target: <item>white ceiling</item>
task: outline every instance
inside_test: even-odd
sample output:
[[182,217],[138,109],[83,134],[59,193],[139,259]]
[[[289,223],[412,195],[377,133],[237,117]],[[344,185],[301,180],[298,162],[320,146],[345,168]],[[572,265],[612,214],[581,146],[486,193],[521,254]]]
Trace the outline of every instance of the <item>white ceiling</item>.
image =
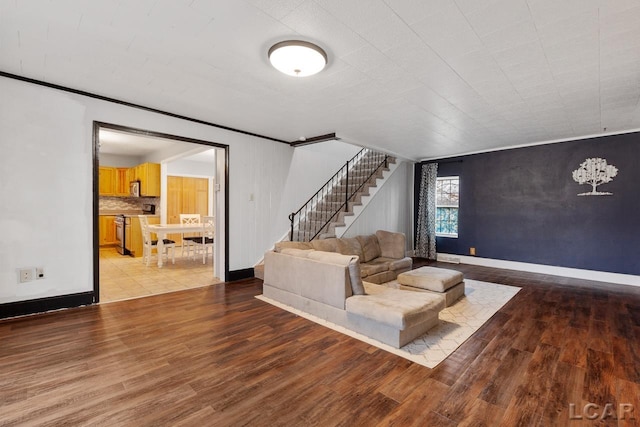
[[[345,141],[382,149],[410,159],[431,158],[640,128],[640,0],[173,0],[78,0],[32,1],[0,0],[0,69],[4,71],[289,141],[334,132]],[[277,72],[268,63],[267,50],[272,44],[292,37],[315,42],[328,51],[329,66],[317,76],[296,79]]]
[[[109,130],[102,128],[99,133],[99,149],[100,153],[133,157],[142,157],[167,150],[177,145],[183,144],[186,146],[187,144],[168,139],[147,136],[113,130]],[[185,151],[189,149],[189,147],[185,147]]]
[[165,160],[177,160],[177,159],[207,163],[215,163],[215,149],[200,145],[171,139],[139,134],[123,131],[101,128],[99,132],[99,150],[101,154],[107,154],[134,157],[142,157],[165,154],[170,158]]

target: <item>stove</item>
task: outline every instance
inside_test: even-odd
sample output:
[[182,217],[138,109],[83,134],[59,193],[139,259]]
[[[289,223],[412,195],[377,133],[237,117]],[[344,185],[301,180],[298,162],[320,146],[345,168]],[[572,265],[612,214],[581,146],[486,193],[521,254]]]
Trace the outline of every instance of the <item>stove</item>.
[[116,235],[116,248],[118,252],[123,255],[129,255],[129,251],[126,247],[126,241],[127,223],[131,218],[127,218],[123,215],[117,215],[115,219]]

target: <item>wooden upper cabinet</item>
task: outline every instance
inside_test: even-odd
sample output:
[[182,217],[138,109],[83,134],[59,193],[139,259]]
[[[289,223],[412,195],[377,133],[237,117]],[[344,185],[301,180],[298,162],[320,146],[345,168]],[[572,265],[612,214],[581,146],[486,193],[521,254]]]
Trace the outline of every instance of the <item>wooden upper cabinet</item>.
[[160,164],[154,163],[144,163],[137,166],[136,171],[137,177],[140,182],[140,195],[148,197],[160,197]]
[[139,180],[137,167],[130,167],[128,170],[128,177],[129,181],[137,181]]
[[115,196],[115,183],[116,169],[112,167],[99,166],[99,195],[106,196]]
[[115,168],[115,196],[129,196],[129,168]]
[[102,166],[99,167],[99,194],[103,196],[115,196],[128,197],[130,194],[129,187],[130,181],[140,181],[140,196],[149,197],[160,197],[160,164],[154,163],[144,163],[134,167],[126,168]]

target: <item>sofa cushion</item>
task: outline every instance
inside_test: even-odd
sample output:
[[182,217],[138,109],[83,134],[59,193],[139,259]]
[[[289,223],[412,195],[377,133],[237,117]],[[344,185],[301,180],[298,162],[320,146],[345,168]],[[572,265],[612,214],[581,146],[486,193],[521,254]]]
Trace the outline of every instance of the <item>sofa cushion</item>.
[[343,266],[348,266],[351,261],[353,260],[354,256],[344,255],[339,253],[314,250],[309,253],[307,257],[314,260],[326,263],[335,264]]
[[312,248],[311,244],[307,242],[287,241],[276,242],[274,249],[275,252],[280,252],[285,248],[290,248],[306,250],[308,249],[312,249]]
[[377,262],[383,263],[387,263],[388,269],[393,271],[398,270],[410,268],[412,267],[412,260],[410,257],[406,257],[399,259],[390,258],[384,257],[380,257],[371,262],[379,263]]
[[337,238],[327,238],[329,239],[324,239],[312,240],[310,243],[312,248],[318,251],[333,252],[338,252],[337,247]]
[[374,264],[369,263],[360,265],[361,273],[361,277],[364,278],[371,276],[378,273],[383,272],[388,270],[388,265],[384,263]]
[[306,249],[286,248],[287,247],[280,249],[280,253],[287,255],[300,257],[304,258],[308,257],[309,253],[314,252],[314,250],[312,249]]
[[381,256],[381,250],[378,241],[377,237],[374,235],[367,235],[365,236],[358,236],[356,237],[361,245],[363,256],[364,257],[360,259],[364,262],[368,262],[372,260]]
[[376,231],[376,236],[378,240],[381,251],[381,256],[389,258],[399,259],[405,257],[406,249],[406,239],[403,233],[392,232],[381,230]]
[[346,309],[349,314],[356,314],[395,327],[402,330],[427,320],[431,318],[444,308],[445,304],[442,296],[436,294],[412,292],[388,288],[377,285],[366,285],[367,295],[352,296],[346,299]]
[[355,237],[353,238],[341,238],[337,240],[337,249],[341,254],[348,255],[356,255],[361,259],[365,259],[362,252],[362,248],[358,239]]
[[391,264],[390,263],[394,261],[394,259],[390,258],[383,257],[379,257],[375,259],[374,259],[367,263],[369,265],[383,265],[387,267]]
[[344,255],[339,253],[319,251],[309,251],[307,258],[326,263],[335,264],[347,266],[352,292],[355,295],[364,295],[365,293],[360,268],[359,258],[352,255]]

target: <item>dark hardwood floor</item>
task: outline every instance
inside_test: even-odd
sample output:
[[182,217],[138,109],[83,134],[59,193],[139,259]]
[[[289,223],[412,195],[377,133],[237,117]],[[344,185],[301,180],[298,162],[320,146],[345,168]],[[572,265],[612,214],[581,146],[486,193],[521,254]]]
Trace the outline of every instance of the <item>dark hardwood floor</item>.
[[[96,306],[79,308],[0,322],[0,426],[120,425],[135,426],[263,426],[362,426],[377,425],[414,426],[635,426],[640,425],[640,288],[473,266],[429,263],[446,268],[460,269],[468,278],[522,287],[521,291],[472,337],[435,369],[428,369],[254,299],[261,291],[261,280],[254,279]],[[605,419],[590,420],[585,417],[605,414]],[[426,263],[417,259],[416,267]]]

